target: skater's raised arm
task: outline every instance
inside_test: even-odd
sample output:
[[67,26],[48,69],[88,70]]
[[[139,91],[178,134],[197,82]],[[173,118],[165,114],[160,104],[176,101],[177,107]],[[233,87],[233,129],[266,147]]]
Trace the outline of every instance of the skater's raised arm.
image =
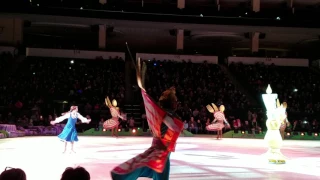
[[55,120],[50,122],[53,126],[54,124],[62,122],[64,120],[69,118],[70,116],[70,112],[66,112],[68,113],[65,113],[61,116],[56,118]]
[[77,113],[77,117],[80,121],[81,120],[82,123],[90,123],[91,121],[92,120],[84,117],[79,113]]

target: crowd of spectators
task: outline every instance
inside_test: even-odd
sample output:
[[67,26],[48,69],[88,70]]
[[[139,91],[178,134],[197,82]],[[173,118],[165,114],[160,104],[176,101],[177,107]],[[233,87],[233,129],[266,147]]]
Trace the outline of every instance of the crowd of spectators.
[[207,104],[215,103],[218,106],[223,105],[227,108],[225,112],[230,123],[236,118],[245,119],[247,110],[250,106],[250,103],[245,95],[235,88],[234,84],[217,64],[210,64],[206,62],[202,63],[163,61],[147,61],[146,86],[148,93],[155,99],[159,99],[159,97],[163,91],[171,86],[175,86],[179,103],[177,112],[188,125],[187,129],[195,132],[196,133],[207,133],[204,127],[213,121],[213,115],[208,112],[206,108]]
[[[27,58],[19,67],[17,71],[6,80],[0,87],[0,105],[4,114],[0,116],[0,123],[14,123],[23,127],[29,125],[46,125],[63,111],[68,108],[68,104],[76,104],[84,114],[98,120],[108,118],[110,112],[103,102],[106,95],[117,100],[119,105],[124,105],[124,96],[125,92],[124,85],[124,61],[118,59],[108,60],[77,60],[49,58]],[[179,103],[177,112],[185,123],[185,129],[198,133],[207,133],[205,127],[212,122],[214,116],[205,109],[207,104],[213,103],[219,106],[223,104],[226,108],[225,114],[232,128],[239,128],[245,130],[254,129],[258,130],[265,129],[265,112],[261,109],[253,109],[247,97],[238,90],[219,65],[205,62],[200,63],[148,60],[147,64],[146,83],[147,91],[154,99],[158,99],[162,92],[171,86],[176,86]],[[319,131],[318,121],[312,116],[320,111],[320,99],[317,93],[319,89],[319,81],[316,75],[311,73],[305,68],[299,68],[268,66],[261,64],[251,65],[231,64],[228,69],[247,87],[259,98],[265,91],[267,84],[271,84],[274,92],[278,93],[281,101],[286,101],[289,105],[288,112],[292,130]],[[297,113],[304,113],[302,118],[293,116]]]
[[[252,65],[247,65],[239,63],[231,63],[229,66],[229,70],[259,99],[262,105],[261,93],[266,93],[267,84],[270,84],[274,93],[277,93],[279,98],[280,102],[287,102],[288,106],[287,110],[290,123],[296,122],[296,128],[300,129],[318,129],[318,122],[316,119],[320,112],[320,98],[319,94],[320,86],[319,74],[310,70],[308,67],[284,67],[259,63]],[[310,128],[305,127],[310,125]]]
[[0,121],[5,122],[17,123],[22,121],[24,124],[35,123],[35,125],[42,124],[48,124],[48,120],[67,109],[66,104],[74,104],[78,105],[80,109],[85,111],[85,114],[89,114],[99,116],[94,119],[99,119],[101,116],[101,110],[106,110],[102,112],[110,113],[104,103],[104,99],[107,94],[112,99],[117,99],[119,105],[124,103],[124,61],[119,59],[101,60],[77,60],[38,58],[27,58],[20,65],[17,71],[4,82],[0,87],[0,104],[5,115],[0,117]]

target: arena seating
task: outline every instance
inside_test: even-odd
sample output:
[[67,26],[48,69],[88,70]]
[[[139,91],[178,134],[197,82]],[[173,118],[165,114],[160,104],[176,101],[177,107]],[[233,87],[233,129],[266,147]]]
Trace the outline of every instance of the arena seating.
[[[175,86],[177,91],[177,95],[180,102],[178,112],[181,117],[188,122],[191,117],[195,116],[195,121],[200,120],[199,127],[204,133],[204,128],[208,118],[212,119],[212,114],[209,114],[205,107],[208,103],[214,103],[217,105],[225,105],[226,109],[226,114],[240,116],[237,113],[239,109],[247,109],[249,104],[248,99],[239,91],[235,87],[232,81],[228,78],[217,64],[184,62],[162,61],[147,61],[147,68],[146,85],[148,93],[155,99],[159,99],[159,95],[167,88],[171,86]],[[192,111],[199,110],[199,116],[197,112],[194,116]]]

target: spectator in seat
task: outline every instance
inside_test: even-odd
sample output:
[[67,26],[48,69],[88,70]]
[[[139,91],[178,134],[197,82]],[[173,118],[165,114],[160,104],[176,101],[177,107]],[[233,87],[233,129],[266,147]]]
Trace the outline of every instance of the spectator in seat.
[[312,123],[312,130],[313,132],[317,132],[319,129],[319,124],[315,118]]
[[135,119],[134,121],[133,117],[131,117],[128,122],[130,130],[131,129],[133,129],[135,125]]
[[250,126],[249,121],[245,121],[245,122],[242,128],[244,129],[242,130],[248,131],[252,129]]
[[191,117],[191,119],[189,123],[189,130],[190,132],[195,131],[196,135],[198,133],[198,129],[197,124],[194,120],[194,117]]
[[193,117],[197,118],[199,114],[199,112],[197,108],[193,111],[192,115],[193,113]]
[[188,130],[188,126],[189,128],[188,123],[185,119],[184,124],[184,130]]
[[203,130],[201,121],[198,119],[196,124],[197,124],[198,131],[202,132]]
[[99,124],[99,131],[102,131],[103,129],[104,118],[101,118]]
[[233,129],[237,130],[239,128],[237,120],[233,120]]
[[17,168],[9,168],[7,167],[0,175],[0,180],[25,180],[27,179],[26,176],[25,172],[21,169]]
[[85,168],[81,167],[74,168],[68,167],[63,173],[61,179],[62,180],[90,180],[90,175],[89,173]]

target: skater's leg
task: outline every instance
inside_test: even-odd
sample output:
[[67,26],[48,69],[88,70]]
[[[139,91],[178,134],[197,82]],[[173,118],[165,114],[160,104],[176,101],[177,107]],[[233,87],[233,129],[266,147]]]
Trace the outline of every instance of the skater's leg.
[[71,152],[74,152],[75,154],[74,147],[74,142],[71,142]]
[[220,137],[220,131],[222,130],[218,129],[217,132],[217,139],[221,138]]
[[65,142],[64,150],[63,153],[65,153],[67,148],[67,142]]
[[115,129],[115,136],[118,137],[118,126],[116,126]]
[[282,140],[284,140],[285,129],[284,131],[284,129],[280,129],[280,133],[281,133]]

